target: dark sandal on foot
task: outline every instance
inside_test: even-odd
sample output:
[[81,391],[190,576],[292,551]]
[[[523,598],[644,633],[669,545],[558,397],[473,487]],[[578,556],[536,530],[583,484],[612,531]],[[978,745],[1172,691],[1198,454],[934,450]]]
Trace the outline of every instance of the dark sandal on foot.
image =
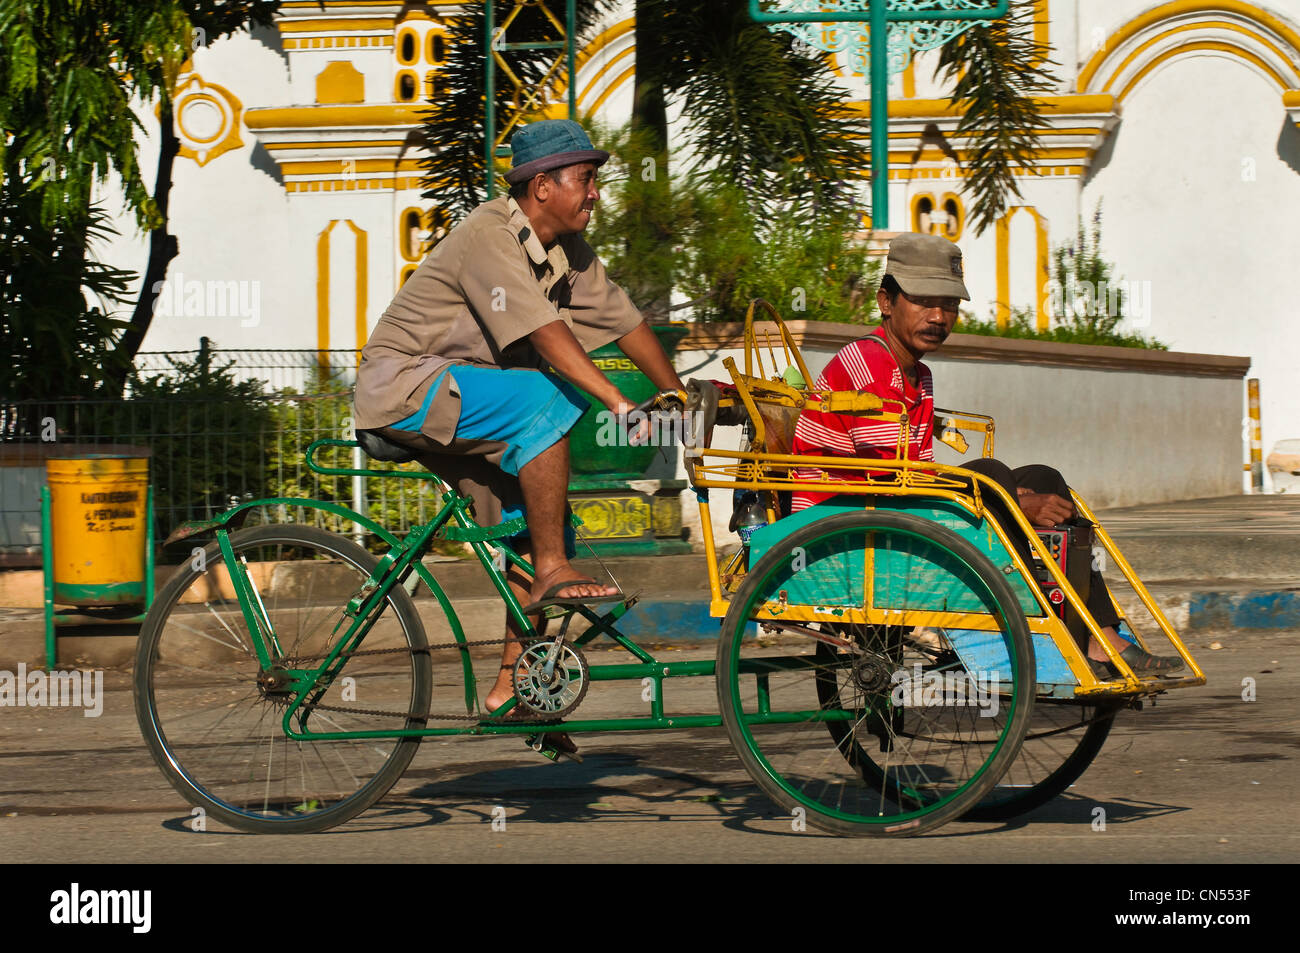
[[626,598],[622,592],[607,595],[591,596],[559,597],[556,593],[573,586],[598,584],[592,579],[576,579],[558,583],[548,588],[541,598],[522,607],[525,614],[530,615],[552,606],[568,607],[611,602],[622,602]]
[[1129,645],[1119,655],[1136,674],[1147,674],[1162,675],[1181,670],[1184,666],[1183,660],[1177,656],[1159,656],[1150,654],[1136,645]]
[[1094,675],[1099,681],[1109,681],[1119,677],[1118,669],[1108,661],[1093,659],[1089,657],[1088,661]]

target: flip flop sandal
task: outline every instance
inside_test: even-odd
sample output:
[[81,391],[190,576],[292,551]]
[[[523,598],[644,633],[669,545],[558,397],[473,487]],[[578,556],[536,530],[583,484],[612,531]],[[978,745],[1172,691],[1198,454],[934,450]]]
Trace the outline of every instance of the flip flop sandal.
[[569,587],[577,585],[596,584],[594,579],[576,579],[558,583],[548,588],[541,598],[522,607],[524,613],[530,615],[553,606],[568,607],[625,601],[626,597],[620,592],[608,595],[598,596],[558,597],[558,592]]
[[1180,656],[1160,656],[1149,654],[1136,645],[1129,645],[1121,651],[1120,656],[1136,674],[1148,674],[1163,675],[1180,670],[1185,666]]

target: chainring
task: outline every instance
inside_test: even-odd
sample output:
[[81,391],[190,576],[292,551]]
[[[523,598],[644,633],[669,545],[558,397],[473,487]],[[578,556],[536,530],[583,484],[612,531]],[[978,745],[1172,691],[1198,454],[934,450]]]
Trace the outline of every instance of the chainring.
[[526,644],[515,664],[512,681],[515,695],[520,706],[538,715],[556,719],[575,709],[583,699],[590,685],[589,665],[580,649],[567,642],[560,643],[554,664],[548,667],[548,660],[556,644],[555,640],[544,639]]

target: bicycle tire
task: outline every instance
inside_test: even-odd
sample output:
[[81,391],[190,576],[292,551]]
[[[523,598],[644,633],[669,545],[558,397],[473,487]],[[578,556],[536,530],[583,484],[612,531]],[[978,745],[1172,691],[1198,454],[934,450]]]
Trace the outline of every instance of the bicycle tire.
[[[171,784],[187,801],[236,829],[254,833],[307,833],[325,830],[358,815],[384,796],[402,775],[419,745],[420,738],[291,741],[281,727],[286,699],[267,694],[258,686],[259,663],[215,541],[182,565],[156,596],[140,632],[134,675],[135,704],[140,728],[154,759]],[[238,531],[229,536],[234,552],[249,565],[284,656],[322,655],[333,646],[333,627],[348,602],[379,561],[353,542],[315,527],[270,525]],[[311,711],[307,720],[344,730],[422,727],[431,702],[432,674],[424,628],[408,592],[395,585],[360,649],[396,648],[393,654],[351,658],[316,702],[325,705],[349,704],[404,713],[382,717]]]
[[[734,749],[761,790],[786,811],[802,808],[809,824],[834,833],[875,836],[910,836],[932,830],[970,811],[1014,760],[1034,707],[1034,652],[1022,610],[1004,576],[968,542],[947,528],[909,514],[868,511],[833,515],[796,530],[770,550],[747,575],[724,620],[717,661],[719,707]],[[777,671],[772,649],[746,631],[758,605],[776,600],[793,578],[801,556],[808,565],[861,551],[869,545],[876,550],[901,556],[903,566],[925,569],[903,579],[904,592],[918,597],[939,578],[954,592],[961,588],[1000,623],[999,637],[1012,667],[997,709],[1003,713],[980,732],[964,724],[972,713],[954,711],[953,718],[896,701],[892,693],[860,688],[850,659],[871,657],[881,664],[901,665],[908,660],[882,643],[877,649],[859,645],[850,653],[819,646],[810,662],[780,663],[794,668]],[[795,709],[786,723],[764,723],[761,698],[765,695],[770,713],[786,711],[776,701],[778,678],[783,696]],[[907,731],[898,726],[899,718],[919,720],[932,735],[913,752]],[[760,672],[767,682],[764,690],[742,691],[741,678]],[[877,739],[886,756],[872,758],[863,743]],[[827,699],[825,682],[829,674],[838,686]],[[862,605],[859,597],[846,596],[843,605]],[[817,702],[817,711],[802,712],[809,702]],[[815,652],[809,639],[804,654]]]
[[[1040,700],[1035,703],[1034,716],[1015,760],[997,783],[964,818],[974,821],[998,821],[1010,819],[1040,807],[1064,792],[1083,775],[1100,751],[1110,732],[1121,705],[1114,703],[1083,704],[1067,702],[1055,703]],[[1075,729],[1050,735],[1046,732],[1070,727],[1059,723],[1063,721],[1078,723]]]

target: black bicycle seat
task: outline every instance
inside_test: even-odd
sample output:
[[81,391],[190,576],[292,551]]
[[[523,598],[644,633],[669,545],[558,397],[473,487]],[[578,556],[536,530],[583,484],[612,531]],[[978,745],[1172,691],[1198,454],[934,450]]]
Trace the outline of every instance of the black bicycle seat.
[[400,463],[406,462],[416,459],[416,451],[392,440],[373,430],[356,429],[356,438],[362,450],[371,458],[382,461]]

